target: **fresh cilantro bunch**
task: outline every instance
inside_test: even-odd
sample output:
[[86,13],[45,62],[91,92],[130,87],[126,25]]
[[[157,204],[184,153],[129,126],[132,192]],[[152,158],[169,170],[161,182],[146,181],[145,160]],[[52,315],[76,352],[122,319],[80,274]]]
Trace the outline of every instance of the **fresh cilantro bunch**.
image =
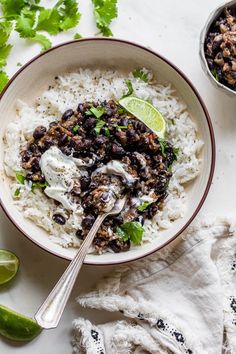
[[[55,35],[63,31],[66,31],[77,26],[80,20],[81,14],[79,13],[77,0],[59,0],[52,8],[45,8],[40,4],[40,0],[0,0],[0,8],[3,15],[0,21],[0,92],[8,81],[8,77],[3,68],[6,66],[8,57],[13,46],[7,42],[13,29],[18,32],[21,38],[40,43],[43,50],[49,49],[52,44],[49,38],[44,34],[40,33],[40,31],[46,32],[51,35]],[[102,35],[107,36],[113,36],[109,26],[112,20],[117,17],[117,0],[91,0],[93,4],[96,23]],[[73,39],[80,39],[81,35],[77,32]]]
[[45,8],[40,5],[40,0],[0,0],[0,4],[3,15],[2,19],[0,22],[0,91],[4,88],[9,78],[3,69],[7,63],[7,59],[13,46],[7,42],[13,29],[19,33],[20,37],[31,41],[41,43],[43,50],[49,49],[52,45],[50,40],[47,36],[37,31],[43,31],[55,36],[60,32],[68,30],[75,27],[79,22],[81,16],[78,9],[78,4],[76,0],[60,0],[51,8]]

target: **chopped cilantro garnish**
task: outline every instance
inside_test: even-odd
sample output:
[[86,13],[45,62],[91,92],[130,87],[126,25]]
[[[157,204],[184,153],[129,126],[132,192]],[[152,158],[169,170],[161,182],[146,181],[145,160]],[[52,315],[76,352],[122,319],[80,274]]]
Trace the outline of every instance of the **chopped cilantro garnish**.
[[8,76],[7,75],[4,71],[0,71],[0,93],[6,85],[9,80]]
[[125,241],[129,240],[130,239],[133,243],[137,245],[141,243],[144,230],[140,222],[134,221],[132,222],[127,222],[119,227],[116,230],[119,236]]
[[119,129],[128,129],[128,126],[123,126],[115,124],[112,126]]
[[102,128],[106,123],[102,120],[98,119],[100,120],[97,120],[96,125],[94,129],[97,135],[99,135]]
[[148,74],[146,73],[141,69],[135,69],[132,73],[134,77],[134,78],[138,78],[143,81],[146,82],[148,82]]
[[5,45],[8,40],[12,30],[13,26],[13,24],[11,22],[7,21],[2,21],[4,22],[0,22],[0,46],[1,46]]
[[165,151],[167,147],[167,144],[165,140],[161,138],[158,138],[158,140],[161,150],[161,154],[162,152],[163,157],[166,157],[166,155]]
[[20,187],[16,189],[14,193],[15,198],[16,197],[19,197],[21,189]]
[[49,186],[49,185],[46,181],[44,182],[33,182],[31,187],[31,191],[34,192],[34,189],[37,188],[43,188]]
[[94,115],[98,120],[105,112],[105,109],[102,107],[91,107],[90,110]]
[[110,131],[107,127],[103,128],[105,129],[105,135],[106,137],[110,137],[111,133],[110,135]]
[[147,209],[149,205],[153,204],[152,203],[145,201],[140,205],[138,205],[140,206],[136,209],[142,212],[143,211]]
[[211,72],[213,76],[214,76],[217,81],[219,81],[219,76],[217,72],[216,67],[214,67]]
[[81,126],[77,124],[73,127],[72,131],[75,133],[79,131],[80,127]]
[[179,152],[180,152],[180,148],[174,147],[173,146],[173,151],[175,158],[175,160],[177,160]]
[[113,19],[117,17],[117,0],[92,0],[92,2],[94,6],[94,14],[96,22],[97,27],[100,31],[100,33],[104,36],[112,36],[113,34],[109,27]]
[[94,114],[89,110],[86,110],[88,111],[85,111],[85,115],[90,116]]
[[73,38],[78,40],[82,38],[82,36],[78,33],[77,33],[73,36],[75,37]]
[[16,172],[16,179],[20,184],[24,184],[25,180],[26,179],[24,175],[23,176],[20,172]]
[[133,92],[133,88],[132,84],[130,80],[125,80],[125,84],[127,85],[128,90],[122,97],[122,98],[130,96]]
[[127,111],[125,108],[121,107],[119,107],[117,111],[117,113],[121,115],[122,114],[126,113]]

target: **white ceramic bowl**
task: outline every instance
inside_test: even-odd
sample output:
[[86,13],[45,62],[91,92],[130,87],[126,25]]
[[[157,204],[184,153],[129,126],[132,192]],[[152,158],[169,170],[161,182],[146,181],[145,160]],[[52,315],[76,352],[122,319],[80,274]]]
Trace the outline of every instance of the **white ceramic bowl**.
[[232,8],[230,7],[236,8],[236,0],[234,0],[229,2],[225,3],[213,10],[209,16],[205,25],[201,32],[200,39],[200,54],[201,64],[204,71],[210,80],[216,87],[222,91],[223,91],[232,97],[232,96],[236,97],[236,91],[233,90],[216,80],[209,67],[205,56],[205,41],[210,28],[213,23],[220,15],[225,7]]
[[138,67],[146,67],[152,70],[155,75],[164,82],[169,82],[176,88],[178,95],[182,97],[186,103],[190,112],[198,127],[200,136],[204,142],[202,154],[203,163],[200,175],[187,187],[188,202],[187,211],[183,218],[175,221],[170,229],[161,232],[153,242],[123,253],[116,254],[108,253],[101,255],[88,255],[85,260],[86,264],[106,265],[127,262],[143,257],[165,246],[177,237],[192,221],[200,209],[207,195],[212,180],[215,160],[215,147],[213,130],[209,116],[205,106],[197,91],[181,71],[164,58],[154,52],[139,45],[121,40],[96,38],[68,42],[55,47],[44,53],[34,58],[19,70],[10,81],[2,94],[0,102],[1,129],[0,133],[1,143],[0,166],[1,181],[0,186],[1,205],[6,214],[19,230],[37,245],[51,253],[66,259],[72,259],[75,254],[75,249],[66,249],[53,243],[48,237],[47,233],[32,222],[24,218],[14,205],[10,193],[8,180],[4,173],[3,160],[3,137],[7,124],[11,121],[16,119],[15,106],[17,99],[21,99],[29,104],[34,102],[35,98],[44,90],[45,90],[56,75],[82,67],[98,67],[113,68],[128,71]]

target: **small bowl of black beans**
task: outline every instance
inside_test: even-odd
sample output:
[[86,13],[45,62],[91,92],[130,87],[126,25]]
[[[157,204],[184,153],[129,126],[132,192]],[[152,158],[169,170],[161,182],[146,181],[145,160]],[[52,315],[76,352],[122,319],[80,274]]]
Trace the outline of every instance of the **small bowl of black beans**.
[[212,12],[209,17],[206,24],[201,33],[200,44],[200,56],[203,69],[215,86],[232,96],[236,94],[236,0],[233,0],[219,7]]

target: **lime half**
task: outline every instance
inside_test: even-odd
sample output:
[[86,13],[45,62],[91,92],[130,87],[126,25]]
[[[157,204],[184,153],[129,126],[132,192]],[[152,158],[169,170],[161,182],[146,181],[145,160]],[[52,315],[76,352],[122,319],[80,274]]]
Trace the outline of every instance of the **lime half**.
[[165,128],[165,121],[162,115],[161,114],[153,105],[146,101],[136,97],[130,96],[129,97],[125,97],[120,100],[119,104],[141,121],[149,128],[161,138],[164,138]]
[[36,321],[30,318],[24,316],[0,304],[0,334],[5,337],[12,340],[17,341],[29,341],[36,337],[40,333],[42,329],[37,323]]
[[19,267],[19,260],[16,255],[6,250],[0,250],[0,285],[3,284],[4,284],[11,280],[16,274]]

